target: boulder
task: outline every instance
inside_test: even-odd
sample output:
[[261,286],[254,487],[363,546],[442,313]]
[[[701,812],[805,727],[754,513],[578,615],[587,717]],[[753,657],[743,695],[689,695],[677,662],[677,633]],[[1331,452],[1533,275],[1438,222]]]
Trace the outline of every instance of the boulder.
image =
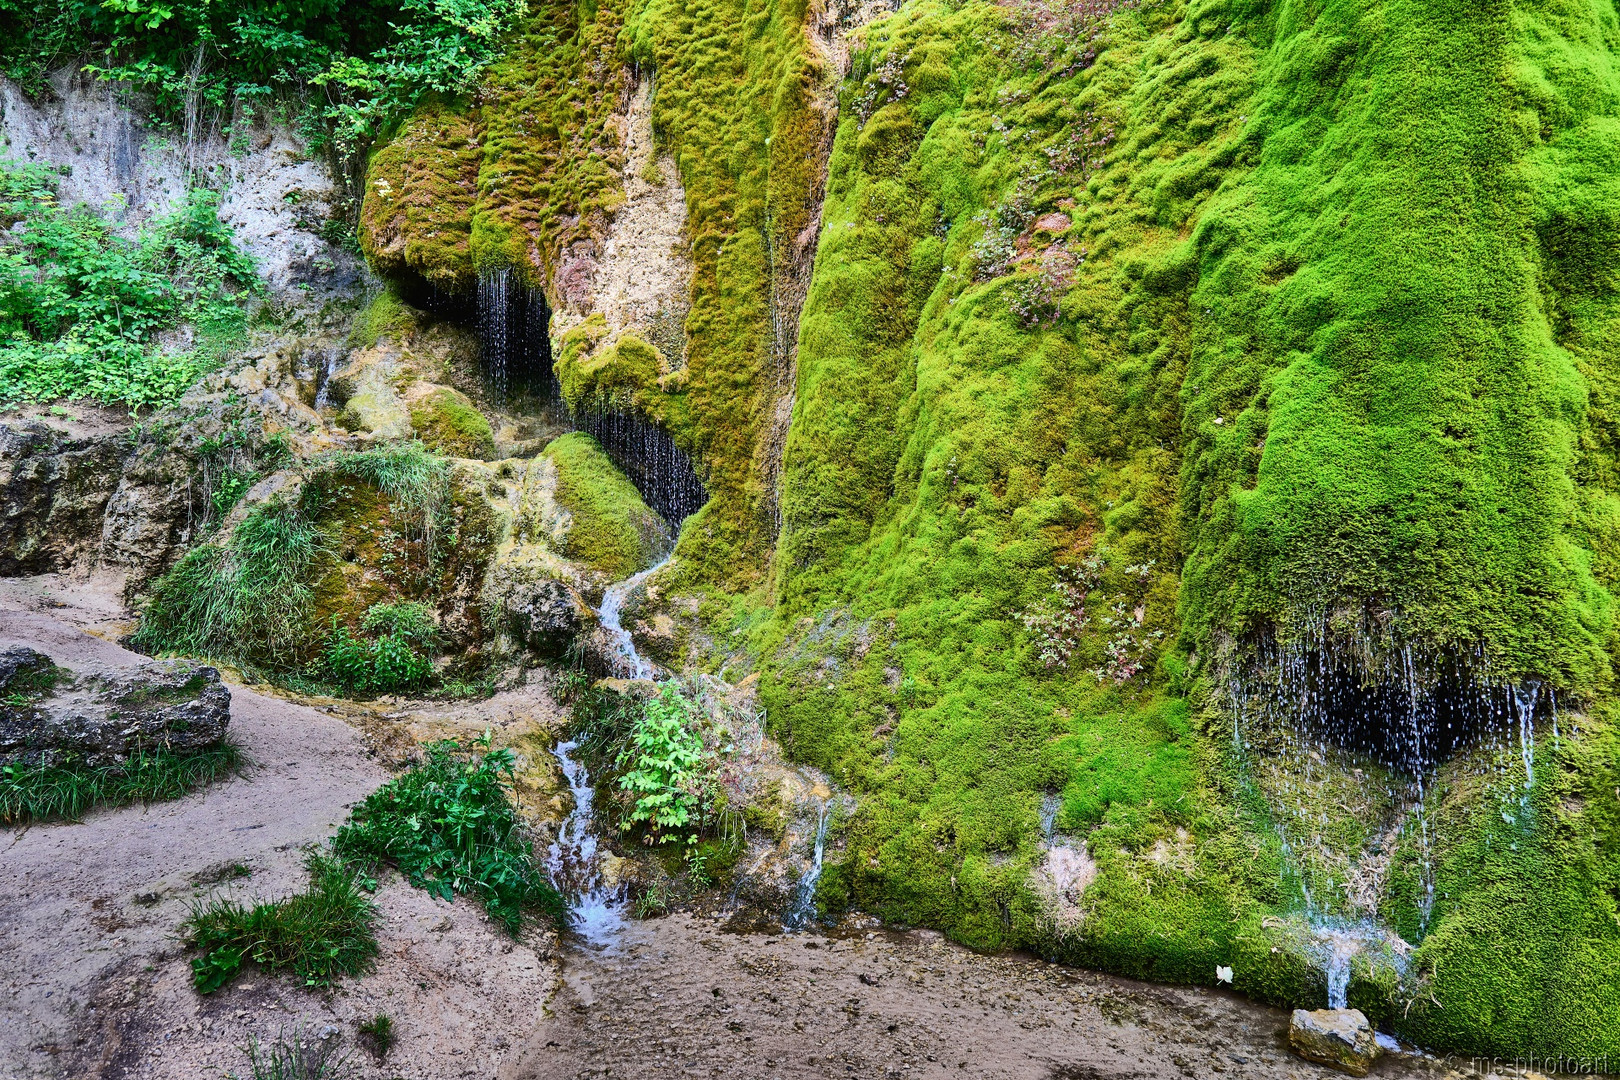
[[1299,1056],[1355,1076],[1367,1076],[1372,1065],[1382,1051],[1375,1032],[1365,1015],[1358,1009],[1329,1009],[1310,1011],[1297,1008],[1293,1013],[1289,1033],[1290,1048]]
[[588,615],[588,610],[570,587],[561,581],[543,579],[516,585],[505,599],[505,608],[511,633],[532,652],[542,657],[555,658],[563,656],[576,640]]
[[116,766],[138,751],[160,748],[181,754],[195,753],[218,746],[226,735],[231,697],[216,669],[190,661],[156,661],[123,667],[94,667],[73,671],[55,666],[48,657],[24,646],[0,651],[0,763],[54,764],[65,760],[92,766]]

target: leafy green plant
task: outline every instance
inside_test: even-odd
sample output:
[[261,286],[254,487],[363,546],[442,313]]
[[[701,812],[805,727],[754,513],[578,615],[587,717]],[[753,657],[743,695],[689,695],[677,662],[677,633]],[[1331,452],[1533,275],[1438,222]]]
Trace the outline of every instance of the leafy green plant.
[[363,894],[361,873],[331,853],[317,851],[309,855],[310,889],[277,902],[258,902],[249,906],[225,897],[196,902],[181,930],[190,946],[201,953],[192,963],[194,983],[199,993],[210,993],[231,980],[248,960],[263,965],[271,971],[289,970],[308,986],[326,985],[339,975],[355,975],[367,969],[379,951],[374,931],[375,904]]
[[268,103],[273,96],[303,96],[306,133],[351,154],[383,132],[427,93],[453,95],[469,88],[479,72],[494,59],[501,34],[526,10],[523,0],[371,0],[342,4],[329,0],[293,0],[274,4],[251,0],[71,0],[41,5],[5,0],[0,5],[0,70],[32,89],[40,88],[51,65],[74,56],[97,55],[85,71],[150,94],[158,119],[195,125],[210,122],[223,125],[236,104]]
[[[219,195],[205,190],[192,191],[172,213],[145,226],[134,241],[121,238],[107,221],[86,207],[64,209],[57,204],[51,169],[0,162],[0,218],[11,225],[0,248],[0,401],[84,398],[141,409],[174,401],[221,358],[224,348],[246,325],[242,301],[259,286],[251,259],[235,245],[233,231],[218,218]],[[158,335],[184,324],[194,327],[202,344],[185,351],[165,351],[157,342]]]
[[267,1047],[255,1037],[251,1037],[246,1049],[253,1080],[342,1080],[355,1075],[349,1057],[339,1036],[309,1037],[301,1027],[295,1026],[290,1038],[284,1031]]
[[415,689],[423,685],[432,674],[431,655],[438,645],[437,632],[430,609],[419,603],[406,602],[397,604],[377,604],[368,610],[361,623],[361,632],[377,635],[370,640],[353,634],[335,618],[322,661],[325,674],[338,685],[352,691],[389,691]]
[[565,919],[565,904],[535,858],[531,842],[517,818],[509,794],[514,757],[509,748],[491,750],[487,733],[465,752],[457,741],[447,740],[427,745],[425,759],[377,790],[355,809],[350,820],[337,834],[333,849],[344,858],[370,864],[390,862],[413,884],[447,901],[459,893],[476,895],[489,914],[515,935],[527,914],[540,914],[559,924]]
[[119,766],[92,767],[68,762],[49,764],[12,763],[0,767],[0,824],[8,825],[56,819],[77,820],[94,807],[173,800],[216,781],[240,772],[248,765],[248,758],[234,743],[224,742],[219,747],[193,754],[182,755],[159,749],[138,751]]
[[623,771],[617,784],[634,799],[622,818],[625,828],[639,824],[649,826],[648,843],[666,840],[697,823],[706,788],[704,768],[707,759],[701,738],[695,728],[696,706],[671,682],[663,685],[657,695],[646,702],[630,734],[629,744],[619,753],[617,764]]

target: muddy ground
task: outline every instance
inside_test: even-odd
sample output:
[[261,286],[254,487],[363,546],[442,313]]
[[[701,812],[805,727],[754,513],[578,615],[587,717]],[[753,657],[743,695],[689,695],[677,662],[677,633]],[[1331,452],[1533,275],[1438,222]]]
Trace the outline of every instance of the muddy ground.
[[[173,803],[96,812],[84,822],[0,831],[0,1078],[219,1078],[250,1075],[244,1047],[295,1030],[354,1046],[357,1022],[384,1011],[393,1018],[399,1041],[384,1063],[354,1049],[350,1064],[365,1078],[727,1077],[924,1078],[1326,1077],[1336,1075],[1287,1054],[1286,1014],[1222,993],[1147,985],[1019,958],[978,956],[931,934],[861,926],[831,934],[732,934],[722,921],[684,915],[628,924],[606,951],[540,934],[515,942],[466,901],[446,904],[391,878],[378,891],[382,958],[373,973],[322,991],[252,970],[213,996],[197,996],[177,930],[194,898],[225,889],[243,898],[280,896],[303,887],[302,851],[329,838],[352,804],[384,780],[417,740],[487,727],[530,756],[525,809],[541,818],[562,814],[542,751],[562,714],[539,683],[468,705],[299,703],[234,684],[232,732],[259,765],[250,773]],[[134,661],[113,640],[130,625],[105,583],[34,579],[0,582],[0,644],[28,643],[65,663]],[[1466,1064],[1410,1056],[1382,1061],[1375,1076],[1473,1076]]]

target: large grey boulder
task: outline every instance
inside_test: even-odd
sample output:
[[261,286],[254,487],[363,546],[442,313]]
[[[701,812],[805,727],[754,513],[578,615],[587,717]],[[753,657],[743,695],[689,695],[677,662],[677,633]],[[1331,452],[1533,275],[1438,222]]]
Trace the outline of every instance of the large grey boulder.
[[554,580],[541,580],[515,585],[506,598],[505,606],[510,632],[533,653],[546,658],[559,658],[573,645],[589,615],[589,609],[567,584]]
[[123,667],[59,668],[45,655],[25,646],[0,650],[0,763],[117,765],[138,751],[160,749],[188,755],[220,745],[229,721],[230,694],[215,668],[189,661],[154,661]]
[[1376,1034],[1366,1016],[1357,1009],[1329,1009],[1310,1011],[1298,1008],[1293,1012],[1289,1033],[1290,1047],[1301,1057],[1339,1070],[1354,1076],[1367,1076],[1373,1063],[1382,1052]]

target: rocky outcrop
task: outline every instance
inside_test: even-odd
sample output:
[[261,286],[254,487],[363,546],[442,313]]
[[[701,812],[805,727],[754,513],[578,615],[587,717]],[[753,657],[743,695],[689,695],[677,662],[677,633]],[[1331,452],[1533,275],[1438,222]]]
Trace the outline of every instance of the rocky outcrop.
[[576,591],[563,582],[554,580],[540,580],[516,585],[503,601],[510,632],[532,653],[544,658],[561,658],[578,638],[582,628],[593,616]]
[[95,552],[101,538],[103,517],[118,480],[129,443],[120,434],[101,432],[78,433],[38,421],[0,422],[0,577],[63,571]]
[[1294,1052],[1305,1059],[1325,1065],[1354,1076],[1366,1076],[1381,1052],[1376,1034],[1365,1015],[1357,1009],[1329,1009],[1310,1011],[1298,1008],[1293,1012],[1289,1032],[1289,1043]]
[[0,762],[54,763],[70,761],[95,767],[117,765],[137,752],[161,749],[181,754],[197,753],[220,745],[228,727],[231,696],[214,668],[187,661],[159,661],[124,667],[94,667],[73,671],[55,666],[49,657],[24,645],[0,651],[0,740]]

